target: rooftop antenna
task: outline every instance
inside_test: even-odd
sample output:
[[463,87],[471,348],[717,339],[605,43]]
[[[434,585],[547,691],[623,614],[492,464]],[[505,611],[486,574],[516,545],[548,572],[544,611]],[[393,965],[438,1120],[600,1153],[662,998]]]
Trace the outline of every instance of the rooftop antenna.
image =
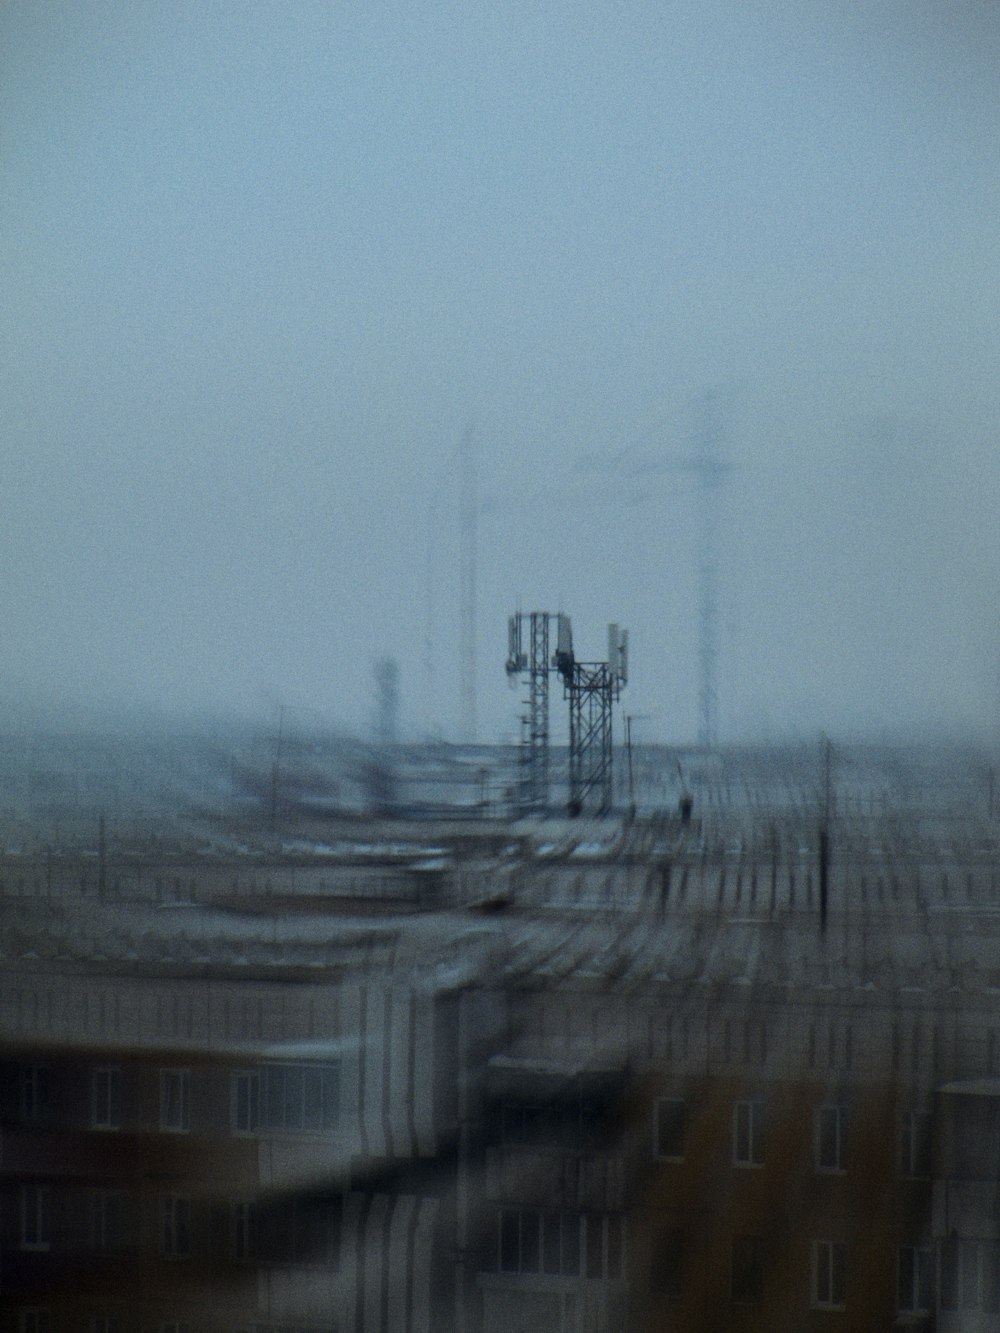
[[460,464],[461,497],[460,516],[460,659],[461,739],[469,744],[477,741],[476,657],[477,550],[478,542],[478,495],[477,454],[473,429],[470,423],[462,438]]

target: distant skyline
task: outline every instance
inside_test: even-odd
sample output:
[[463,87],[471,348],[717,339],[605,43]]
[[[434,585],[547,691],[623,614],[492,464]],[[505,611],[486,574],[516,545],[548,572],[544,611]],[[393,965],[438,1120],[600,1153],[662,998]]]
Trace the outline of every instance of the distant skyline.
[[[1,335],[3,340],[2,707],[10,717],[124,708],[272,717],[281,703],[364,735],[371,731],[377,659],[399,660],[400,734],[459,736],[459,441],[471,422],[479,455],[477,712],[481,739],[517,738],[520,696],[503,675],[507,615],[517,607],[568,610],[582,652],[602,656],[608,620],[630,629],[631,675],[624,709],[644,716],[649,739],[688,742],[697,734],[697,508],[692,480],[658,463],[690,454],[693,401],[714,385],[726,401],[726,453],[734,466],[719,497],[719,726],[722,741],[791,736],[945,734],[995,744],[1000,714],[1000,569],[997,558],[1000,162],[1000,14],[973,1],[885,0],[874,10],[789,0],[638,2],[618,12],[593,3],[365,5],[10,0],[0,13]],[[620,455],[618,471],[595,469],[592,459]]]

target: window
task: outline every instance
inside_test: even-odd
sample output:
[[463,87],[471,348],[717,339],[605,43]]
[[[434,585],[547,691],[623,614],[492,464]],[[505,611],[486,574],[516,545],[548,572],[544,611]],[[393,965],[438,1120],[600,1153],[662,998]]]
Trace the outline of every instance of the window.
[[99,1067],[92,1070],[91,1085],[91,1127],[102,1129],[116,1129],[120,1127],[121,1117],[121,1070],[116,1067]]
[[651,1264],[650,1287],[653,1292],[669,1299],[680,1299],[683,1290],[685,1250],[683,1232],[677,1228],[666,1232],[654,1247]]
[[92,1253],[101,1256],[113,1256],[121,1252],[123,1247],[124,1229],[123,1221],[124,1197],[119,1191],[99,1189],[91,1191],[89,1199],[89,1240]]
[[744,1236],[734,1238],[732,1250],[731,1295],[733,1301],[737,1303],[754,1303],[760,1300],[763,1283],[763,1267],[762,1242],[760,1238]]
[[762,1102],[737,1102],[734,1108],[733,1125],[733,1163],[740,1166],[755,1166],[764,1164],[766,1150],[766,1108]]
[[685,1154],[688,1123],[687,1107],[683,1100],[675,1099],[659,1099],[656,1104],[654,1142],[654,1154],[658,1159],[677,1161],[682,1160]]
[[995,1241],[948,1240],[941,1243],[940,1260],[940,1307],[946,1311],[981,1310],[994,1314],[1000,1312],[1000,1245]]
[[898,1254],[898,1310],[904,1313],[918,1313],[931,1311],[933,1298],[933,1263],[931,1250],[914,1247],[900,1247]]
[[499,1239],[499,1266],[501,1271],[518,1273],[547,1272],[566,1275],[579,1274],[579,1219],[577,1215],[565,1213],[541,1214],[533,1210],[504,1210],[500,1216]]
[[847,1108],[840,1106],[826,1106],[818,1108],[815,1114],[815,1161],[817,1172],[839,1173],[845,1171],[845,1150],[847,1119]]
[[232,1255],[235,1260],[252,1260],[256,1255],[256,1206],[251,1202],[239,1202],[232,1205]]
[[900,1152],[900,1172],[904,1177],[917,1178],[928,1178],[931,1174],[931,1134],[932,1118],[930,1112],[910,1111],[903,1114],[901,1125]]
[[263,1114],[266,1127],[271,1130],[300,1131],[318,1131],[332,1128],[337,1122],[339,1106],[339,1068],[331,1065],[284,1065],[274,1064],[263,1067]]
[[[542,1235],[541,1214],[534,1210],[504,1210],[500,1216],[499,1241],[499,1271],[511,1273],[536,1273],[542,1271]],[[579,1238],[577,1233],[576,1242],[577,1246],[574,1273],[579,1272]],[[570,1228],[573,1220],[579,1225],[577,1219],[571,1219]],[[557,1222],[562,1217],[556,1213]]]
[[263,1065],[259,1071],[236,1071],[233,1076],[233,1122],[235,1132],[249,1134],[261,1129],[267,1132],[319,1132],[333,1128],[339,1120],[339,1066],[334,1064],[295,1064],[273,1063]]
[[48,1309],[31,1307],[20,1309],[18,1316],[18,1333],[50,1333],[50,1314]]
[[48,1070],[45,1066],[29,1065],[21,1069],[21,1116],[24,1123],[37,1124],[45,1120],[48,1107]]
[[504,1105],[501,1109],[501,1136],[504,1144],[514,1146],[536,1146],[547,1143],[559,1142],[559,1125],[552,1109],[541,1105]]
[[587,1215],[583,1218],[586,1241],[586,1277],[591,1278],[618,1279],[622,1276],[623,1229],[621,1217],[617,1214]]
[[[283,1323],[279,1324],[263,1323],[255,1323],[252,1327],[240,1326],[233,1328],[232,1333],[338,1333],[333,1325],[314,1325],[302,1326]],[[171,1326],[178,1327],[183,1330],[186,1326]]]
[[47,1185],[27,1184],[21,1187],[20,1196],[20,1249],[27,1251],[47,1251],[50,1246],[50,1215],[51,1191]]
[[549,1212],[533,1209],[503,1209],[499,1215],[498,1265],[501,1272],[558,1276],[585,1276],[593,1278],[616,1279],[622,1277],[624,1236],[621,1216],[617,1214],[580,1214],[572,1212]]
[[234,1131],[239,1134],[253,1134],[259,1129],[260,1077],[256,1070],[243,1070],[234,1072],[232,1082],[232,1110]]
[[812,1265],[813,1269],[813,1303],[816,1307],[837,1309],[844,1308],[846,1284],[846,1246],[843,1242],[825,1241],[816,1241],[813,1245]]
[[190,1197],[170,1194],[160,1196],[160,1252],[162,1257],[174,1259],[187,1258],[191,1252],[191,1206]]
[[160,1074],[160,1129],[172,1132],[187,1132],[190,1128],[190,1071],[186,1069],[161,1069]]
[[339,1264],[341,1229],[341,1200],[339,1196],[302,1196],[271,1206],[259,1205],[247,1221],[255,1228],[248,1238],[255,1242],[258,1259],[265,1263],[284,1265],[308,1265],[330,1267]]

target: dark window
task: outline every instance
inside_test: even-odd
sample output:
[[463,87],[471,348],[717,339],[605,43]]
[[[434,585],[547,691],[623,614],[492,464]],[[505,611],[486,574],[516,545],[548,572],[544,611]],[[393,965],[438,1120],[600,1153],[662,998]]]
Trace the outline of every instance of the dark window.
[[47,1185],[27,1184],[21,1187],[20,1202],[20,1246],[21,1250],[47,1251],[50,1246],[50,1226],[51,1192]]
[[653,1250],[650,1286],[654,1292],[672,1299],[680,1299],[683,1289],[684,1265],[684,1238],[682,1230],[674,1229],[664,1234]]
[[581,1261],[581,1228],[584,1236],[586,1274],[595,1277],[619,1277],[622,1265],[622,1244],[621,1221],[617,1216],[589,1215],[584,1217],[572,1212],[551,1212],[534,1209],[502,1209],[499,1215],[499,1267],[501,1272],[529,1274],[543,1273],[550,1276],[579,1276]]
[[185,1069],[162,1069],[160,1073],[160,1129],[173,1132],[187,1132],[190,1128],[190,1071]]
[[741,1166],[760,1165],[764,1163],[766,1152],[766,1108],[762,1102],[738,1102],[734,1109],[733,1132],[733,1162]]
[[904,1177],[925,1178],[931,1176],[931,1135],[932,1119],[930,1113],[918,1111],[911,1111],[904,1114],[902,1119],[900,1151],[900,1171]]
[[981,1249],[982,1270],[981,1283],[982,1304],[985,1311],[989,1313],[1000,1313],[1000,1243],[988,1241],[983,1243]]
[[915,1247],[902,1247],[899,1251],[898,1276],[898,1307],[901,1312],[926,1312],[931,1309],[933,1297],[933,1274],[932,1251]]
[[26,1308],[19,1311],[18,1322],[18,1333],[50,1333],[50,1314],[48,1309],[38,1308]]
[[265,1208],[259,1205],[256,1212],[256,1240],[259,1258],[273,1264],[335,1266],[339,1263],[341,1228],[341,1202],[338,1196],[303,1197]]
[[516,1211],[504,1210],[500,1216],[499,1259],[500,1272],[516,1273],[520,1271],[520,1213]]
[[660,1099],[656,1105],[655,1154],[659,1159],[680,1160],[685,1156],[688,1123],[687,1105],[680,1099]]
[[260,1085],[260,1074],[255,1070],[240,1070],[233,1073],[232,1094],[233,1128],[237,1133],[244,1134],[255,1133],[259,1127]]
[[606,1276],[611,1279],[617,1279],[622,1276],[623,1258],[623,1230],[621,1217],[616,1214],[609,1214],[606,1219]]
[[160,1252],[163,1257],[175,1259],[188,1258],[191,1253],[191,1200],[186,1196],[169,1194],[160,1197]]
[[47,1118],[49,1102],[48,1093],[49,1070],[45,1066],[29,1065],[21,1069],[21,1116],[26,1123],[33,1124],[43,1123]]
[[604,1240],[603,1229],[600,1224],[600,1218],[589,1216],[586,1220],[586,1277],[591,1278],[599,1278],[604,1276]]
[[249,1202],[238,1202],[232,1205],[232,1256],[238,1260],[247,1260],[255,1258],[257,1253],[257,1240],[256,1204]]
[[842,1172],[845,1168],[846,1123],[847,1116],[846,1108],[838,1106],[826,1106],[818,1109],[816,1113],[816,1170],[827,1172]]
[[759,1237],[738,1237],[733,1240],[732,1253],[732,1282],[731,1287],[732,1301],[740,1303],[754,1303],[760,1300],[763,1282],[762,1243]]
[[512,1145],[537,1145],[560,1140],[559,1127],[549,1107],[531,1105],[507,1105],[501,1109],[501,1122],[502,1136],[504,1143]]
[[261,1069],[263,1122],[265,1129],[279,1131],[321,1131],[334,1127],[338,1121],[339,1069],[336,1065],[305,1065],[266,1064]]
[[124,1197],[121,1191],[98,1189],[91,1191],[89,1198],[89,1236],[91,1252],[100,1256],[113,1256],[122,1252],[124,1239]]
[[541,1215],[537,1212],[530,1210],[526,1210],[521,1213],[521,1271],[525,1273],[536,1273],[540,1270]]
[[846,1293],[846,1245],[840,1242],[816,1241],[813,1247],[813,1304],[819,1307],[841,1308],[845,1305]]
[[99,1067],[92,1070],[91,1079],[91,1123],[94,1128],[107,1129],[118,1129],[121,1122],[121,1070],[116,1067]]

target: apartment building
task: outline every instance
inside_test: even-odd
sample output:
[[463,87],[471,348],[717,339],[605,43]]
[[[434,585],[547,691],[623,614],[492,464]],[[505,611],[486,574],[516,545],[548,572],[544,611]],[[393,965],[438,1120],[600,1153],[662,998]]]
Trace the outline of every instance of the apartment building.
[[516,826],[340,834],[321,854],[190,858],[106,856],[101,890],[74,865],[9,854],[0,860],[0,1058],[0,1330],[177,1333],[361,1330],[786,1330],[923,1328],[974,1333],[997,1327],[1000,1147],[1000,919],[994,832],[972,821],[840,819],[821,901],[814,815],[740,810],[737,817]]

